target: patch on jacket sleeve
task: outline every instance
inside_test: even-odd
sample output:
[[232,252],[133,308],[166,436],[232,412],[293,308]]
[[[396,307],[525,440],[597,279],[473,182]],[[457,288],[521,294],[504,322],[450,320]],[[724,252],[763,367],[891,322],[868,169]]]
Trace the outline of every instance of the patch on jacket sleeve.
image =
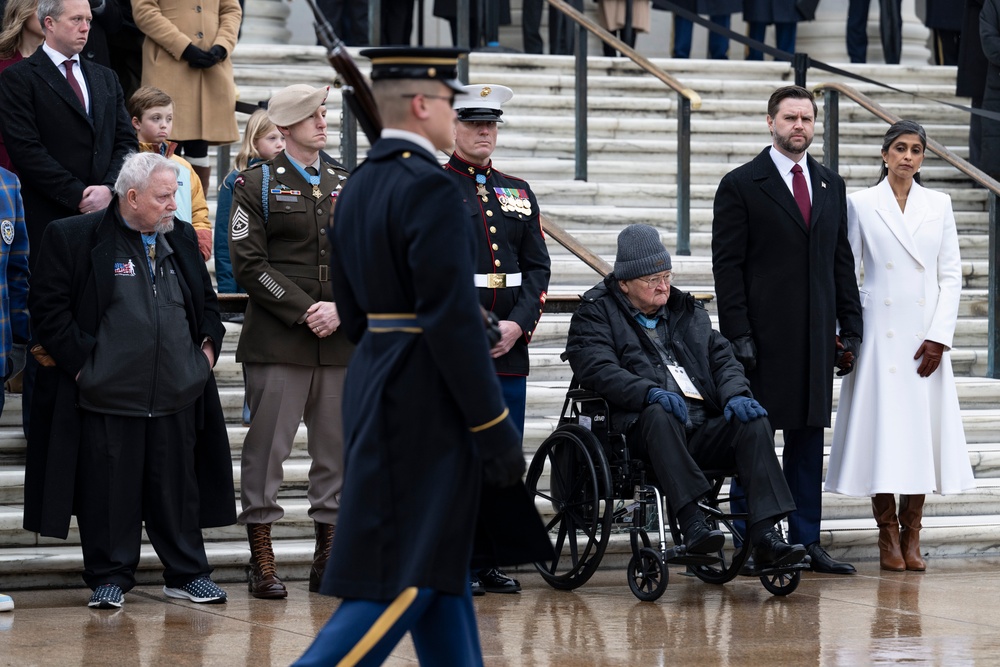
[[11,245],[14,239],[15,231],[14,224],[9,219],[4,219],[0,224],[0,234],[4,243]]
[[259,282],[267,288],[277,299],[281,299],[286,291],[266,272],[262,272],[258,278]]
[[249,217],[245,210],[238,204],[232,216],[231,231],[231,237],[234,241],[238,241],[247,237],[249,233]]
[[241,174],[236,177],[235,181],[235,185],[240,186],[238,187],[243,187],[245,183],[245,177]]

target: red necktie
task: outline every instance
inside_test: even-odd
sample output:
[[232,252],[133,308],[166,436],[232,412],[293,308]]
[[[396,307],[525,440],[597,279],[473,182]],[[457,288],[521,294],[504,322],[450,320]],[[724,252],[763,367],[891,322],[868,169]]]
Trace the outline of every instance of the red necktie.
[[72,70],[74,64],[74,60],[67,60],[63,63],[65,68],[67,80],[85,111],[87,107],[83,92]]
[[793,176],[793,182],[792,180],[794,198],[799,208],[805,222],[807,230],[809,228],[811,219],[811,204],[807,185],[802,168],[799,164],[795,164],[791,169]]

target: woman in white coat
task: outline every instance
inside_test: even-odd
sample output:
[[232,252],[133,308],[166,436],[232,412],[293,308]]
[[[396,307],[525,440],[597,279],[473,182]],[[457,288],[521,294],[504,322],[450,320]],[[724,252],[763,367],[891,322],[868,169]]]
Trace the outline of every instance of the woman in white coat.
[[[920,124],[904,120],[891,126],[882,145],[883,168],[878,185],[848,196],[848,229],[858,275],[863,310],[865,335],[854,374],[846,376],[842,384],[825,489],[852,496],[871,496],[874,517],[879,528],[880,566],[887,570],[925,570],[918,542],[924,499],[926,493],[953,494],[976,486],[969,459],[949,352],[957,320],[962,278],[957,233],[949,196],[921,187],[917,174],[924,158],[926,135]],[[901,494],[897,516],[895,494]]]

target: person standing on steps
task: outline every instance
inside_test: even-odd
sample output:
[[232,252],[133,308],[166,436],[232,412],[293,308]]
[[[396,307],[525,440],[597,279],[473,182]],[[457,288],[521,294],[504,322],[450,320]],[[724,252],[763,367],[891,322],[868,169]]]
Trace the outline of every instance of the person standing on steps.
[[[919,547],[923,503],[927,493],[952,494],[977,487],[969,459],[950,354],[961,298],[962,270],[955,220],[949,196],[920,186],[919,173],[926,151],[925,128],[908,119],[892,124],[885,136],[881,151],[883,163],[877,185],[848,196],[848,229],[859,281],[863,271],[864,279],[860,287],[866,336],[857,370],[842,383],[825,489],[850,496],[870,496],[879,534],[880,567],[892,571],[927,569]],[[895,493],[901,495],[897,512]]]
[[766,121],[773,143],[750,162],[731,171],[721,180],[715,196],[712,247],[720,331],[731,341],[736,358],[744,365],[754,396],[764,406],[775,429],[784,429],[783,470],[797,508],[788,518],[790,541],[807,545],[813,572],[853,574],[854,566],[833,560],[820,544],[824,428],[830,425],[835,364],[843,375],[853,370],[864,330],[847,227],[845,182],[806,153],[813,139],[817,108],[812,93],[802,87],[786,86],[775,90],[768,101]]
[[244,366],[250,420],[241,455],[241,511],[238,522],[246,525],[251,552],[248,568],[248,588],[255,598],[284,599],[288,591],[277,574],[271,540],[271,525],[285,514],[276,497],[283,479],[283,462],[289,457],[300,422],[305,423],[311,460],[307,496],[317,538],[309,580],[309,591],[318,591],[336,527],[343,476],[343,440],[341,406],[346,368],[354,346],[339,332],[340,320],[329,277],[330,245],[328,232],[347,172],[322,161],[319,152],[327,145],[326,98],[329,90],[296,83],[277,92],[268,103],[267,116],[285,138],[285,148],[276,158],[254,164],[235,178],[229,229],[229,246],[234,278],[247,292],[249,299],[236,357]]

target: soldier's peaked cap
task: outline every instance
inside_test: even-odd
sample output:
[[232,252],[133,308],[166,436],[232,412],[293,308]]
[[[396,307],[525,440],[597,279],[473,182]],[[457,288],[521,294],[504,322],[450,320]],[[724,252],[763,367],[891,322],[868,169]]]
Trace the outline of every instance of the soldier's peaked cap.
[[454,105],[458,120],[464,122],[487,121],[503,122],[500,117],[503,113],[501,106],[513,97],[513,91],[505,86],[493,84],[469,85],[465,86],[462,94],[456,97]]
[[458,79],[457,65],[458,59],[468,53],[468,49],[456,48],[432,48],[403,46],[372,48],[361,50],[360,55],[371,60],[371,81],[398,79],[425,80],[436,80],[442,82],[458,93],[463,92],[463,85]]

